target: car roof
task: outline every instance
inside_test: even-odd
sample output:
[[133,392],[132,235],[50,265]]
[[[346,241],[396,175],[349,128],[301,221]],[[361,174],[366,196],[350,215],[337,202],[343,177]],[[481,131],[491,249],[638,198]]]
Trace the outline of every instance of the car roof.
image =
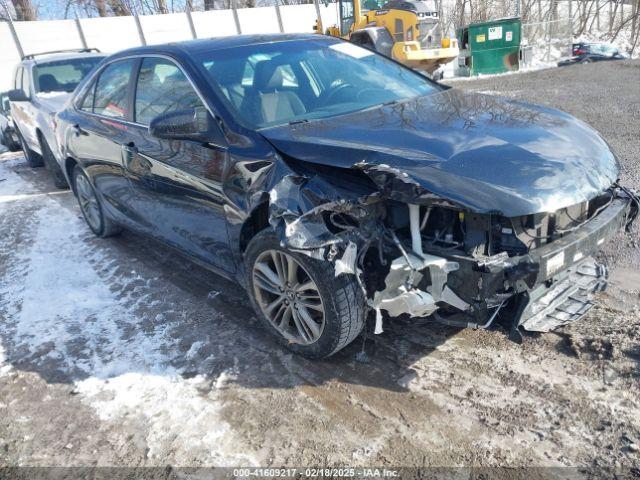
[[31,64],[35,65],[47,63],[53,61],[61,61],[82,58],[91,58],[95,57],[104,58],[108,56],[108,54],[97,52],[62,52],[60,53],[55,53],[39,55],[34,58],[24,59],[21,63],[25,65]]
[[255,34],[253,35],[238,35],[223,37],[217,37],[169,43],[165,44],[137,47],[121,51],[109,58],[125,57],[131,55],[135,55],[155,53],[180,54],[187,53],[192,54],[207,51],[219,50],[250,45],[300,40],[326,40],[328,44],[337,41],[335,38],[316,34]]

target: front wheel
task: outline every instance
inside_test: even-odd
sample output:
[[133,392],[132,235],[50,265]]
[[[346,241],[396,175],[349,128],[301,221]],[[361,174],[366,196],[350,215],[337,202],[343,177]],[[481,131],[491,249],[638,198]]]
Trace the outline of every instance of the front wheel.
[[351,343],[362,330],[365,320],[365,301],[355,276],[343,274],[336,278],[333,263],[313,259],[305,255],[283,249],[275,232],[267,228],[254,237],[249,244],[245,253],[245,261],[248,288],[253,307],[262,321],[276,338],[294,352],[310,358],[321,358],[330,356]]
[[86,175],[79,166],[76,166],[73,173],[74,192],[76,196],[81,210],[86,222],[95,235],[102,237],[108,237],[120,233],[121,228],[105,214],[100,200],[95,190]]
[[23,136],[18,129],[17,131],[16,129],[20,144],[23,152],[27,163],[30,167],[34,168],[43,166],[43,160],[41,156],[29,148]]

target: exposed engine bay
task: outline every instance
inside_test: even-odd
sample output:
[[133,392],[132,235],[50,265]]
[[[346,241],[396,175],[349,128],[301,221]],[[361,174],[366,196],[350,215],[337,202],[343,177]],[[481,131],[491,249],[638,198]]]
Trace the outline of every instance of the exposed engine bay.
[[606,286],[607,268],[593,258],[601,245],[623,227],[629,228],[638,212],[638,196],[616,183],[595,198],[553,211],[513,217],[507,217],[499,213],[475,213],[462,206],[428,192],[400,170],[383,165],[358,164],[347,170],[289,161],[296,172],[285,176],[270,190],[269,221],[280,233],[284,246],[312,257],[334,263],[336,275],[355,275],[371,309],[376,313],[375,333],[382,333],[384,316],[432,317],[438,322],[461,327],[488,328],[501,312],[506,313],[513,332],[521,327],[530,331],[548,331],[581,318],[593,306],[592,295]]

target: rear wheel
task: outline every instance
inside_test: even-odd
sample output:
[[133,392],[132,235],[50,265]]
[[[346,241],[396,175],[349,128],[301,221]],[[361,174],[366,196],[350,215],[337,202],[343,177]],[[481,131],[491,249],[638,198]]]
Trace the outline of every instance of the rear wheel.
[[8,130],[4,130],[2,134],[3,138],[3,144],[7,147],[9,151],[14,152],[15,152],[21,149],[21,148],[20,144],[15,142]]
[[120,233],[121,228],[105,214],[100,200],[88,178],[79,166],[76,166],[73,173],[74,191],[78,201],[81,210],[86,222],[95,235],[101,237],[108,237]]
[[29,148],[24,138],[18,129],[17,131],[16,129],[20,144],[23,152],[27,163],[30,167],[34,168],[43,166],[43,160],[41,156]]
[[351,343],[363,329],[365,317],[365,305],[364,298],[354,275],[335,276],[333,264],[283,249],[275,232],[268,229],[262,231],[251,240],[245,253],[248,289],[254,309],[263,322],[279,341],[296,353],[312,358],[321,358],[329,356]]
[[68,188],[68,184],[62,170],[57,161],[46,140],[42,137],[40,137],[40,143],[42,152],[42,156],[45,166],[52,174],[55,187],[62,189]]

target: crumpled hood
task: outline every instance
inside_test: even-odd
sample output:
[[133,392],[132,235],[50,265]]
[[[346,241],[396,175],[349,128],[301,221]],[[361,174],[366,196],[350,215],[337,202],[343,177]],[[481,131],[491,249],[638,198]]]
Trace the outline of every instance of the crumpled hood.
[[472,94],[450,89],[445,91],[399,104],[389,105],[332,118],[264,129],[259,132],[284,155],[303,161],[345,168],[361,168],[371,176],[382,170],[394,173],[399,178],[414,182],[428,191],[479,213],[499,212],[507,216],[515,216],[552,211],[591,199],[611,186],[618,178],[619,166],[609,147],[593,129],[571,116],[557,110],[487,95]]

